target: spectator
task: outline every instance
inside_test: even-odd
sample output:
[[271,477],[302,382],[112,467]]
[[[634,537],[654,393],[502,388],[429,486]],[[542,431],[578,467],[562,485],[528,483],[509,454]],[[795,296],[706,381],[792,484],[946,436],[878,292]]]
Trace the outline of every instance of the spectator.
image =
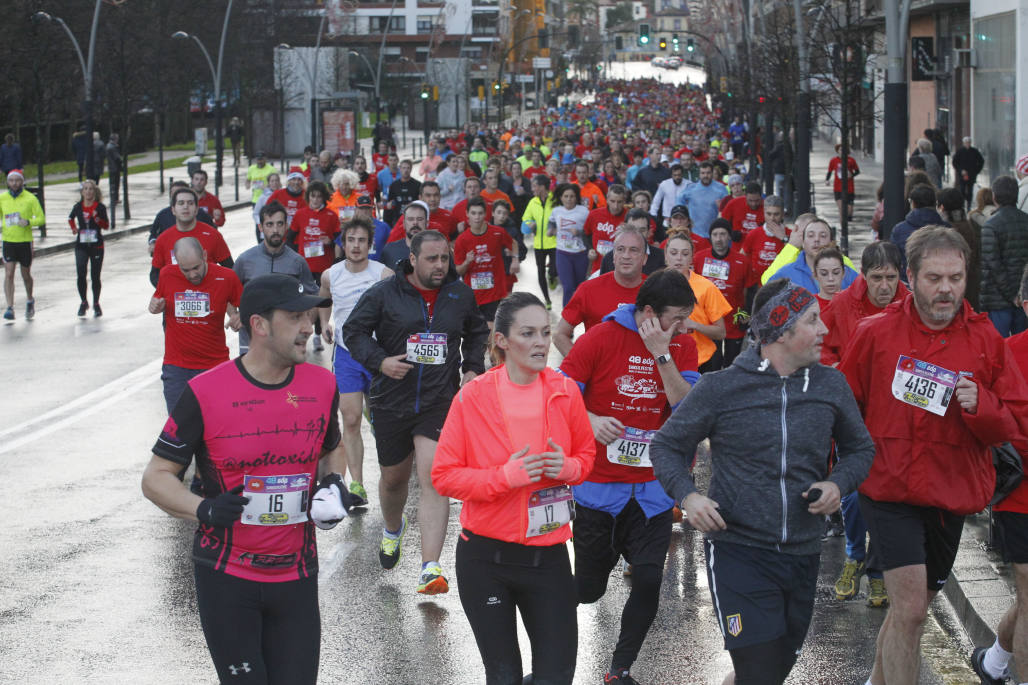
[[960,190],[952,187],[942,189],[937,195],[937,210],[940,216],[964,238],[970,248],[970,255],[967,266],[965,298],[975,310],[979,310],[979,292],[981,272],[981,252],[980,239],[981,229],[973,224],[967,217],[964,208],[964,199]]
[[111,214],[111,219],[112,229],[114,226],[114,208],[119,202],[119,184],[123,167],[123,160],[119,146],[119,135],[116,133],[111,133],[109,141],[105,148],[105,156],[107,160],[109,176],[109,194]]
[[904,221],[894,226],[890,235],[890,239],[900,250],[902,257],[900,273],[901,278],[905,283],[907,266],[905,247],[906,241],[914,231],[928,225],[947,225],[935,209],[936,203],[936,191],[931,185],[922,183],[914,186],[909,192],[908,199],[911,208]]
[[15,141],[15,137],[13,133],[8,133],[5,137],[5,142],[0,147],[0,171],[5,177],[11,170],[23,168],[23,160],[21,146]]
[[100,137],[100,133],[94,130],[93,135],[93,166],[88,176],[98,183],[100,178],[103,174],[106,155],[106,147]]
[[984,159],[979,150],[973,147],[971,137],[963,137],[961,146],[952,157],[952,163],[956,176],[956,186],[965,198],[966,205],[969,210],[972,202],[972,192],[978,176],[984,166]]
[[980,188],[976,196],[975,206],[970,212],[968,216],[975,226],[980,237],[981,229],[997,208],[996,206],[991,188]]
[[1018,183],[1012,176],[1000,176],[993,182],[992,189],[997,208],[983,226],[981,236],[981,285],[980,290],[981,308],[987,315],[1003,338],[1026,330],[1026,317],[1017,300],[1021,276],[1028,258],[1028,215],[1017,208]]
[[924,160],[925,170],[936,189],[942,188],[942,169],[936,157],[932,152],[932,142],[924,137],[917,140],[917,146],[911,158],[918,157]]
[[1015,172],[1018,183],[1018,195],[1017,208],[1023,212],[1028,212],[1028,154],[1020,156],[1015,166]]
[[78,168],[78,179],[80,184],[89,170],[85,169],[87,161],[89,143],[83,126],[80,126],[72,138],[72,145]]

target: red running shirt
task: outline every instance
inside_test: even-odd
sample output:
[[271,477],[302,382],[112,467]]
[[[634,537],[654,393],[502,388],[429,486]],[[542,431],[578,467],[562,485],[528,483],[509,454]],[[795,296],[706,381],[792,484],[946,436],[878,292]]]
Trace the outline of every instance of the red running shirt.
[[475,252],[474,263],[463,276],[463,281],[473,289],[477,305],[489,303],[503,299],[507,293],[507,278],[503,261],[504,249],[514,251],[513,241],[507,230],[488,224],[484,234],[476,235],[469,229],[462,232],[455,241],[453,250],[455,264],[463,265],[469,253]]
[[731,339],[741,339],[745,332],[736,325],[734,315],[740,311],[745,301],[745,292],[750,271],[750,261],[747,256],[730,250],[723,260],[715,257],[711,249],[705,249],[694,256],[694,269],[717,287],[731,306],[733,311],[724,318],[726,327],[726,338]]
[[[561,317],[573,327],[584,322],[586,331],[600,323],[605,316],[624,304],[634,304],[642,283],[632,288],[624,287],[617,282],[613,271],[587,280],[578,287],[569,303],[562,309]],[[646,278],[645,273],[642,278]]]
[[749,208],[745,196],[731,199],[724,207],[721,216],[732,223],[733,230],[740,231],[744,236],[764,225],[764,212],[762,203],[757,209]]
[[750,260],[750,270],[747,280],[747,287],[759,284],[761,276],[769,267],[785,245],[785,241],[767,233],[766,228],[762,227],[747,234],[742,244],[742,249]]
[[233,270],[211,263],[206,275],[199,285],[194,285],[185,278],[177,265],[165,266],[161,271],[154,297],[165,299],[165,345],[164,364],[190,369],[209,369],[229,359],[224,327],[227,305],[239,306],[243,286]]
[[[326,207],[316,211],[308,207],[303,207],[297,211],[290,225],[290,231],[296,232],[295,242],[298,252],[305,258],[312,273],[322,273],[332,266],[334,259],[334,241],[340,231],[339,219],[335,211]],[[322,239],[329,237],[328,244]]]
[[231,254],[225,240],[215,228],[202,222],[197,222],[193,230],[184,233],[174,226],[162,232],[155,241],[152,262],[152,266],[160,270],[169,265],[176,265],[177,261],[174,256],[174,245],[182,237],[195,237],[206,252],[208,263],[217,264],[231,258]]

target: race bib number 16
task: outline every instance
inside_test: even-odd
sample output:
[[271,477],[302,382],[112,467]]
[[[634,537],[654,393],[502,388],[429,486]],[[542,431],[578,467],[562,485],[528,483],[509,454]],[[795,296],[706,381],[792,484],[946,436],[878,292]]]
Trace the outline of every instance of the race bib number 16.
[[249,502],[245,507],[240,520],[245,525],[274,526],[295,524],[307,522],[307,510],[310,481],[310,476],[305,473],[295,475],[269,476],[245,475],[244,480],[244,488],[243,495],[249,498]]

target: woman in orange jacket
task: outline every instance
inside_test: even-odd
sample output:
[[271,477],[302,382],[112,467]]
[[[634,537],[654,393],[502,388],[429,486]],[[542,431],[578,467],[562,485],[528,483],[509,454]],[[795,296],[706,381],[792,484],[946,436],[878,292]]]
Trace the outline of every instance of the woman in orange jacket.
[[440,494],[462,500],[461,532],[456,551],[456,569],[461,602],[476,637],[489,685],[509,685],[522,683],[522,662],[517,639],[516,608],[520,611],[533,648],[532,663],[534,683],[571,684],[574,675],[577,647],[576,595],[567,548],[575,508],[569,484],[579,484],[592,469],[595,443],[580,391],[574,382],[546,366],[551,337],[550,317],[539,298],[521,291],[504,298],[497,310],[489,348],[496,366],[462,388],[455,397],[440,436],[432,470],[432,482]]

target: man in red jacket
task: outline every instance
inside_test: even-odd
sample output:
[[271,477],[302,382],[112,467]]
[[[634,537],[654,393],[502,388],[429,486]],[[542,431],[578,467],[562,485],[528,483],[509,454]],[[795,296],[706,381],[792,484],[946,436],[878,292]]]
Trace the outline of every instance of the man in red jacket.
[[913,233],[907,244],[909,296],[860,323],[843,354],[839,369],[846,375],[877,449],[869,475],[859,488],[861,509],[870,533],[873,553],[883,569],[890,607],[879,633],[871,684],[918,682],[920,638],[930,602],[945,583],[955,558],[965,515],[983,510],[995,488],[995,474],[988,446],[1028,435],[1024,425],[1028,410],[1028,389],[1004,342],[984,315],[974,312],[964,300],[966,268],[971,248],[953,228],[932,226]]
[[[1019,605],[1028,600],[1028,480],[1024,480],[1020,486],[993,507],[993,517],[1004,560],[1013,564],[1016,593],[1015,602],[1007,611],[996,628],[997,638],[992,646],[976,648],[971,658],[971,664],[983,683],[1001,684],[1011,676],[1008,666],[1011,658],[1015,657],[1023,682],[1025,665],[1028,661],[1028,631],[1024,623],[1028,610],[1021,611]],[[1006,338],[1007,347],[1023,376],[1028,377],[1028,331]],[[1022,278],[1019,292],[1022,300],[1022,307],[1028,314],[1028,272]],[[1024,441],[1012,441],[1022,455],[1027,453],[1028,444]]]

